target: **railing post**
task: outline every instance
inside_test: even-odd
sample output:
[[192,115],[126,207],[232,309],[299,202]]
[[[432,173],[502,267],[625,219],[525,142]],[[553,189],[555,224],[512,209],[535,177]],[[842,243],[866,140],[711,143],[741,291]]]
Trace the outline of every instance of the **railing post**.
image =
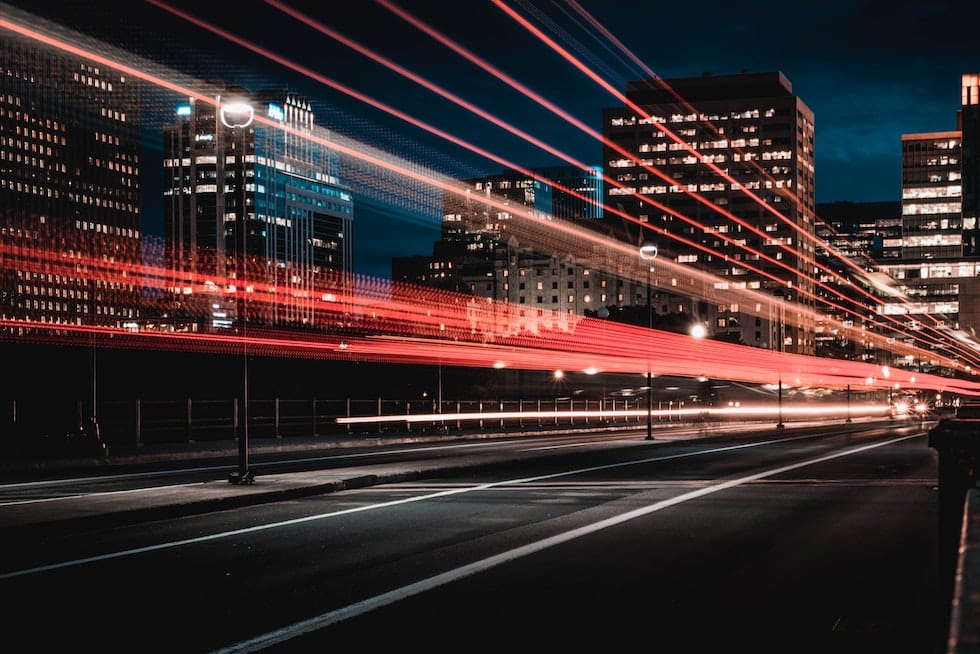
[[585,423],[588,424],[590,422],[588,413],[589,409],[589,402],[586,398],[586,400],[584,400],[585,408]]
[[411,405],[410,401],[406,400],[406,414],[405,427],[406,431],[411,432],[411,423],[408,418],[411,414]]
[[239,398],[235,397],[233,400],[233,411],[232,422],[234,437],[239,439]]
[[478,412],[481,416],[481,417],[479,421],[479,427],[482,429],[484,426],[484,421],[482,416],[483,412],[483,402],[479,400],[478,407]]
[[538,427],[541,427],[541,401],[539,398],[537,401],[537,414],[538,416],[537,421]]
[[186,438],[188,443],[193,443],[194,441],[192,437],[193,434],[192,429],[192,398],[187,398],[186,405]]
[[382,423],[380,419],[382,415],[382,399],[379,395],[377,402],[377,414],[379,419],[378,424],[378,433],[382,433],[383,431]]
[[[503,414],[504,407],[504,403],[502,399],[499,402],[499,409],[498,409],[500,413]],[[499,425],[502,430],[504,427],[504,419],[501,414]]]
[[460,421],[461,402],[457,399],[456,406],[456,411],[457,417],[456,426],[457,430],[461,430],[461,419]]
[[141,401],[138,397],[135,401],[135,443],[137,447],[142,447],[141,436]]
[[554,423],[556,427],[559,423],[558,412],[558,400],[556,397],[554,400]]
[[524,427],[523,412],[523,399],[519,399],[519,427],[522,431]]
[[280,398],[276,397],[274,400],[274,434],[277,439],[281,438],[280,427]]
[[[346,414],[347,418],[351,418],[351,399],[348,397],[346,400]],[[349,422],[346,426],[347,433],[351,433],[351,426]]]

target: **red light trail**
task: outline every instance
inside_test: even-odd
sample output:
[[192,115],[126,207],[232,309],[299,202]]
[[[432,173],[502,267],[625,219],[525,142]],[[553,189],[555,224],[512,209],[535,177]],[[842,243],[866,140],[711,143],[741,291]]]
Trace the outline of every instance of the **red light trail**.
[[[828,247],[761,198],[739,183],[713,162],[706,160],[700,152],[660,122],[656,120],[642,108],[612,86],[561,46],[500,0],[492,0],[493,4],[565,59],[630,109],[646,119],[657,129],[696,158],[699,162],[724,179],[782,222],[789,226],[805,239],[817,245]],[[700,194],[684,189],[685,193],[764,239],[766,234],[727,211]],[[844,283],[849,283],[836,272],[798,250],[794,250],[785,244],[777,243],[779,247],[798,256],[808,263]],[[657,169],[643,165],[644,169],[655,174],[668,183],[675,182],[670,176]],[[847,257],[839,256],[840,260],[856,272],[863,274],[867,272]],[[855,290],[873,301],[880,299],[858,286],[854,286]],[[972,352],[959,348],[965,356],[976,356]],[[940,325],[941,321],[930,315],[934,325]],[[931,329],[941,338],[941,330]],[[627,153],[630,159],[640,164],[631,154]],[[818,280],[811,279],[815,284],[823,286]],[[906,298],[902,298],[907,306],[911,303]],[[897,324],[898,320],[885,316]]]
[[[788,383],[834,387],[864,383],[869,387],[938,388],[965,394],[980,394],[980,386],[959,380],[894,370],[888,381],[881,379],[881,368],[870,364],[805,357],[709,341],[693,341],[687,336],[556,313],[541,322],[551,324],[552,328],[528,330],[517,306],[395,284],[361,284],[357,288],[323,285],[313,295],[333,295],[331,302],[312,298],[321,322],[349,326],[356,315],[364,334],[326,334],[322,337],[249,327],[249,338],[219,333],[197,334],[14,320],[0,321],[5,333],[29,333],[38,338],[76,338],[87,344],[94,334],[123,348],[152,342],[162,348],[239,352],[246,341],[250,352],[281,356],[304,356],[485,367],[504,360],[510,366],[538,370],[594,368],[606,372],[642,372],[654,365],[657,374],[696,376],[710,372],[713,377],[773,384],[774,376],[784,376]],[[61,253],[3,247],[4,258],[25,269],[138,286],[162,291],[173,290],[174,270],[93,260],[65,261]],[[584,251],[597,247],[636,261],[634,248],[558,220],[543,222],[530,213],[491,198],[480,200],[526,219],[525,234],[533,235],[538,243],[563,239]],[[121,63],[0,19],[0,27],[117,69],[157,86],[214,105],[214,99]],[[246,293],[255,312],[282,302],[291,292],[288,286],[270,286],[258,272],[252,279],[263,281],[190,277],[176,282],[199,290],[209,282],[230,294]],[[322,145],[455,194],[466,192],[460,188],[330,140],[311,138]],[[694,278],[695,272],[667,261],[657,267]],[[746,295],[771,304],[772,299],[746,290]],[[923,356],[934,357],[932,352],[906,348]],[[401,325],[400,334],[390,334],[393,325]],[[943,363],[954,368],[958,362],[944,358]],[[639,263],[633,273],[640,279]]]
[[[630,159],[670,184],[674,181],[670,176],[656,168],[642,163],[631,153],[623,149],[517,81],[497,69],[455,42],[386,0],[379,0],[380,4],[439,42],[566,120],[590,136]],[[265,0],[271,5],[316,30],[344,44],[365,56],[399,73],[435,93],[471,111],[498,126],[519,136],[540,147],[541,142],[512,126],[485,112],[386,58],[379,55],[341,34],[276,0]],[[605,210],[637,225],[642,229],[655,231],[660,235],[714,255],[720,252],[683,238],[666,230],[640,221],[635,217],[603,204]],[[177,14],[203,28],[230,38],[236,43],[257,52],[263,50],[241,39],[177,10],[172,9],[158,0],[149,0],[154,4]],[[702,195],[685,189],[686,193],[763,239],[767,239],[767,234],[715,204]],[[752,248],[738,240],[719,233],[717,238],[795,274],[801,272],[784,262]],[[859,311],[838,304],[807,290],[797,288],[796,292],[864,321],[867,317]],[[780,248],[800,257],[808,263],[845,283],[845,279],[816,260],[782,243],[776,243]],[[646,202],[664,212],[670,214],[699,229],[706,230],[706,226],[659,202],[646,198]],[[549,182],[553,186],[583,200],[590,200],[574,191],[512,163],[506,162],[509,167]],[[816,278],[804,274],[814,285],[843,300],[850,301],[833,288]],[[585,164],[546,145],[545,150],[582,169],[590,170]],[[743,261],[741,265],[748,270],[782,284],[783,280]],[[884,319],[893,322],[895,332],[911,338],[901,320],[885,314]],[[671,135],[676,142],[683,143],[688,150],[695,151],[688,144],[657,121],[653,121],[660,130]],[[953,341],[952,347],[968,360],[977,355]],[[603,180],[610,185],[620,188],[628,188],[615,179],[603,174]],[[305,69],[276,56],[277,61],[307,75]],[[859,286],[850,286],[867,298],[877,302],[879,299]],[[767,209],[775,213],[785,222],[790,222],[767,203],[763,203]],[[756,202],[763,202],[739,184],[738,186]],[[461,139],[451,139],[455,143],[477,151]],[[840,258],[851,266],[857,266],[844,256]],[[883,326],[878,320],[870,320],[874,325]],[[560,53],[567,58],[571,56],[562,49]],[[411,120],[412,124],[420,127],[420,121]],[[943,333],[933,330],[940,339]],[[550,46],[554,43],[542,35]],[[541,34],[536,29],[530,28],[537,35]],[[626,99],[620,93],[617,98]],[[793,228],[802,231],[794,223]],[[817,243],[808,233],[807,237]],[[726,174],[726,179],[733,182]]]

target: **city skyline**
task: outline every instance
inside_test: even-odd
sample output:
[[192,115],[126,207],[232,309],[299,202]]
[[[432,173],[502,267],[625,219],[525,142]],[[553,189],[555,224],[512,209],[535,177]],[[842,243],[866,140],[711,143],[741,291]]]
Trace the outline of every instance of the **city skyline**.
[[[320,98],[309,104],[293,84],[249,68],[245,77],[209,58],[183,51],[179,68],[150,45],[129,50],[12,9],[3,19],[5,80],[3,140],[8,216],[5,247],[10,252],[4,321],[11,333],[91,347],[91,418],[97,414],[96,348],[103,339],[114,347],[158,346],[179,350],[242,355],[242,379],[250,357],[319,357],[472,368],[566,369],[653,374],[652,351],[658,374],[702,377],[706,359],[690,356],[691,320],[670,322],[676,329],[657,330],[652,315],[691,317],[717,345],[711,372],[730,380],[771,385],[774,369],[795,385],[883,384],[894,361],[908,385],[949,388],[945,374],[972,376],[977,347],[961,343],[960,326],[932,314],[956,314],[956,281],[933,285],[942,302],[919,303],[936,326],[895,316],[913,313],[906,300],[885,312],[874,295],[862,288],[871,304],[833,287],[868,283],[865,269],[833,271],[814,258],[813,115],[782,72],[695,75],[666,81],[691,97],[672,102],[670,91],[647,97],[646,80],[626,84],[626,93],[542,32],[539,36],[623,104],[621,116],[605,106],[600,133],[432,27],[423,28],[554,116],[604,145],[606,211],[684,246],[663,249],[655,266],[634,234],[614,233],[612,221],[586,225],[525,209],[538,206],[539,175],[463,188],[477,164],[359,114],[348,124],[336,120],[341,110]],[[263,241],[267,235],[318,214],[327,201],[299,188],[299,174],[319,188],[322,171],[304,171],[307,141],[341,158],[337,176],[359,208],[360,244],[387,243],[378,276],[345,280],[334,276],[305,287],[302,274],[279,272],[306,260],[298,249],[283,260],[279,245],[314,244],[309,238]],[[404,225],[435,227],[464,219],[478,230],[499,224],[508,237],[497,281],[507,297],[492,294],[487,267],[473,268],[466,294],[384,280],[393,255],[428,251],[436,239],[411,240]],[[271,52],[251,41],[180,12],[177,17],[355,99],[474,155],[486,156],[485,170],[525,166],[505,145],[491,153],[476,141],[482,132],[450,132],[454,121],[433,123]],[[924,157],[926,186],[903,186],[903,198],[922,197],[921,240],[960,224],[952,198],[970,195],[975,158],[957,167],[955,157]],[[565,160],[568,180],[587,165],[571,142],[536,140],[520,126],[359,44],[360,53],[504,131]],[[187,248],[188,270],[162,269],[153,262],[160,240],[192,244],[213,233],[219,270],[197,267],[211,246]],[[145,210],[166,195],[152,186],[162,176],[173,197],[186,198],[175,233],[154,239]],[[277,128],[287,110],[311,131],[283,128],[283,150],[254,151],[252,121]],[[833,342],[832,356],[764,366],[758,353],[734,352],[751,341],[774,361],[809,351],[816,338]],[[188,99],[221,109],[167,136],[166,122],[195,114]],[[473,189],[481,193],[475,211],[453,213],[442,194],[469,197]],[[788,200],[800,206],[799,239],[776,223],[793,219],[776,204]],[[949,278],[952,265],[939,262],[909,277]],[[390,219],[378,237],[365,217],[379,207]],[[313,320],[287,314],[292,298],[311,307]],[[348,38],[297,12],[300,22],[340,40]],[[100,216],[98,207],[123,210],[133,226]],[[625,210],[616,199],[630,196],[658,209]],[[128,89],[139,92],[139,106],[121,105],[115,97]],[[201,331],[202,300],[206,300],[212,326],[228,333]],[[105,234],[128,240],[142,252],[125,254]],[[171,313],[172,299],[194,309],[188,320]],[[264,89],[287,103],[255,106]],[[562,342],[562,358],[537,340]],[[964,129],[963,153],[971,152],[973,132]],[[963,119],[976,117],[972,102],[963,104]],[[935,148],[955,153],[953,140],[943,140]],[[281,187],[273,170],[288,174],[292,181]],[[220,254],[235,250],[234,271]],[[240,118],[218,121],[228,107]],[[610,320],[612,304],[628,311]],[[299,328],[278,330],[280,317]],[[617,343],[614,351],[600,351],[608,338]],[[931,169],[943,159],[949,174]],[[711,272],[697,263],[719,263]],[[934,208],[951,216],[936,220]],[[901,356],[883,359],[878,350]]]
[[[726,22],[731,27],[678,43],[669,9],[653,12],[631,2],[611,2],[553,7],[515,4],[513,9],[549,27],[549,37],[622,93],[626,82],[653,73],[662,77],[771,71],[781,71],[816,115],[816,203],[899,200],[901,193],[901,134],[955,128],[959,74],[980,68],[979,56],[969,52],[968,39],[956,40],[959,20],[947,24],[940,39],[931,26],[932,8],[897,7],[875,17],[871,3],[846,17],[844,4],[827,6],[801,25],[783,14],[764,13]],[[397,17],[383,2],[322,10],[311,4],[255,3],[237,16],[182,1],[168,4],[261,48],[326,76],[520,165],[535,166],[565,163],[480,118],[410,81],[390,67],[392,61],[549,145],[592,166],[599,163],[602,145]],[[406,151],[408,158],[461,179],[501,171],[502,166],[437,138],[325,86],[149,2],[120,10],[114,3],[57,2],[40,7],[22,6],[79,30],[187,68],[258,88],[278,81],[312,98],[318,123],[375,147]],[[441,3],[417,2],[401,8],[596,130],[602,108],[616,104],[611,95],[539,41],[492,2],[445,7]],[[355,266],[365,274],[388,276],[391,257],[428,253],[439,232],[438,215],[405,215],[382,205],[362,201],[355,242]],[[389,61],[388,68],[287,15],[282,9],[299,11],[322,27],[334,30]],[[882,28],[866,34],[864,40],[843,38],[824,48],[812,37],[835,22],[840,36],[877,24]],[[884,29],[914,23],[918,33],[915,52],[881,36]],[[403,237],[394,244],[375,237],[395,227]],[[775,20],[788,20],[795,28],[764,31]],[[965,19],[978,10],[950,3]],[[634,18],[647,10],[654,15],[649,23]],[[583,30],[588,15],[598,22]]]

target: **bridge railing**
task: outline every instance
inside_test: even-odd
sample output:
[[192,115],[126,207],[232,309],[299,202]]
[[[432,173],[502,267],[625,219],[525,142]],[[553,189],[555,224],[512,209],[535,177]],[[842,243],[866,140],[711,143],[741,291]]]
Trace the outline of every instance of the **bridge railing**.
[[[95,422],[99,438],[109,446],[224,440],[237,437],[247,416],[250,438],[281,438],[293,436],[324,436],[355,433],[382,434],[394,431],[449,431],[476,428],[542,428],[573,425],[638,423],[647,419],[644,401],[633,399],[469,400],[408,400],[377,397],[331,399],[259,398],[249,400],[246,413],[238,398],[110,401],[99,404]],[[36,401],[32,402],[8,402],[0,426],[0,440],[8,448],[18,442],[23,449],[40,449],[94,429],[85,402]],[[682,402],[657,402],[649,413],[658,423],[684,419]]]
[[[680,400],[657,400],[648,408],[645,398],[586,398],[435,400],[428,398],[411,400],[387,398],[275,398],[250,398],[246,411],[238,398],[107,401],[99,403],[94,421],[88,403],[59,401],[6,402],[0,422],[0,448],[4,453],[38,456],[88,448],[96,444],[105,451],[154,444],[231,440],[243,432],[246,418],[249,438],[279,438],[357,434],[418,433],[445,433],[520,429],[529,431],[571,427],[644,425],[648,420],[655,423],[704,423],[738,420],[785,420],[815,417],[813,406],[759,407],[716,407]],[[883,406],[823,407],[823,418],[884,414]]]

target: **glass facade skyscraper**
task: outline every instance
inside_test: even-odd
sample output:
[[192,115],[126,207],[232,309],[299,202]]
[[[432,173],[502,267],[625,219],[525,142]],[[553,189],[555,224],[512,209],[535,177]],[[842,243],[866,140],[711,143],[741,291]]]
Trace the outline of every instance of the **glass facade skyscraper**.
[[[335,175],[337,163],[315,131],[313,112],[307,100],[288,93],[271,91],[252,95],[234,88],[215,95],[214,103],[192,100],[176,109],[176,122],[165,127],[165,236],[167,265],[173,272],[172,290],[181,314],[209,315],[209,328],[231,326],[234,312],[221,297],[221,279],[237,276],[239,252],[244,251],[251,277],[271,284],[277,296],[261,315],[248,318],[263,324],[313,325],[316,321],[313,298],[318,280],[330,277],[349,284],[352,267],[353,196]],[[184,282],[189,276],[214,275],[215,293],[192,299]],[[253,113],[239,124],[222,119],[217,107],[239,101]]]

